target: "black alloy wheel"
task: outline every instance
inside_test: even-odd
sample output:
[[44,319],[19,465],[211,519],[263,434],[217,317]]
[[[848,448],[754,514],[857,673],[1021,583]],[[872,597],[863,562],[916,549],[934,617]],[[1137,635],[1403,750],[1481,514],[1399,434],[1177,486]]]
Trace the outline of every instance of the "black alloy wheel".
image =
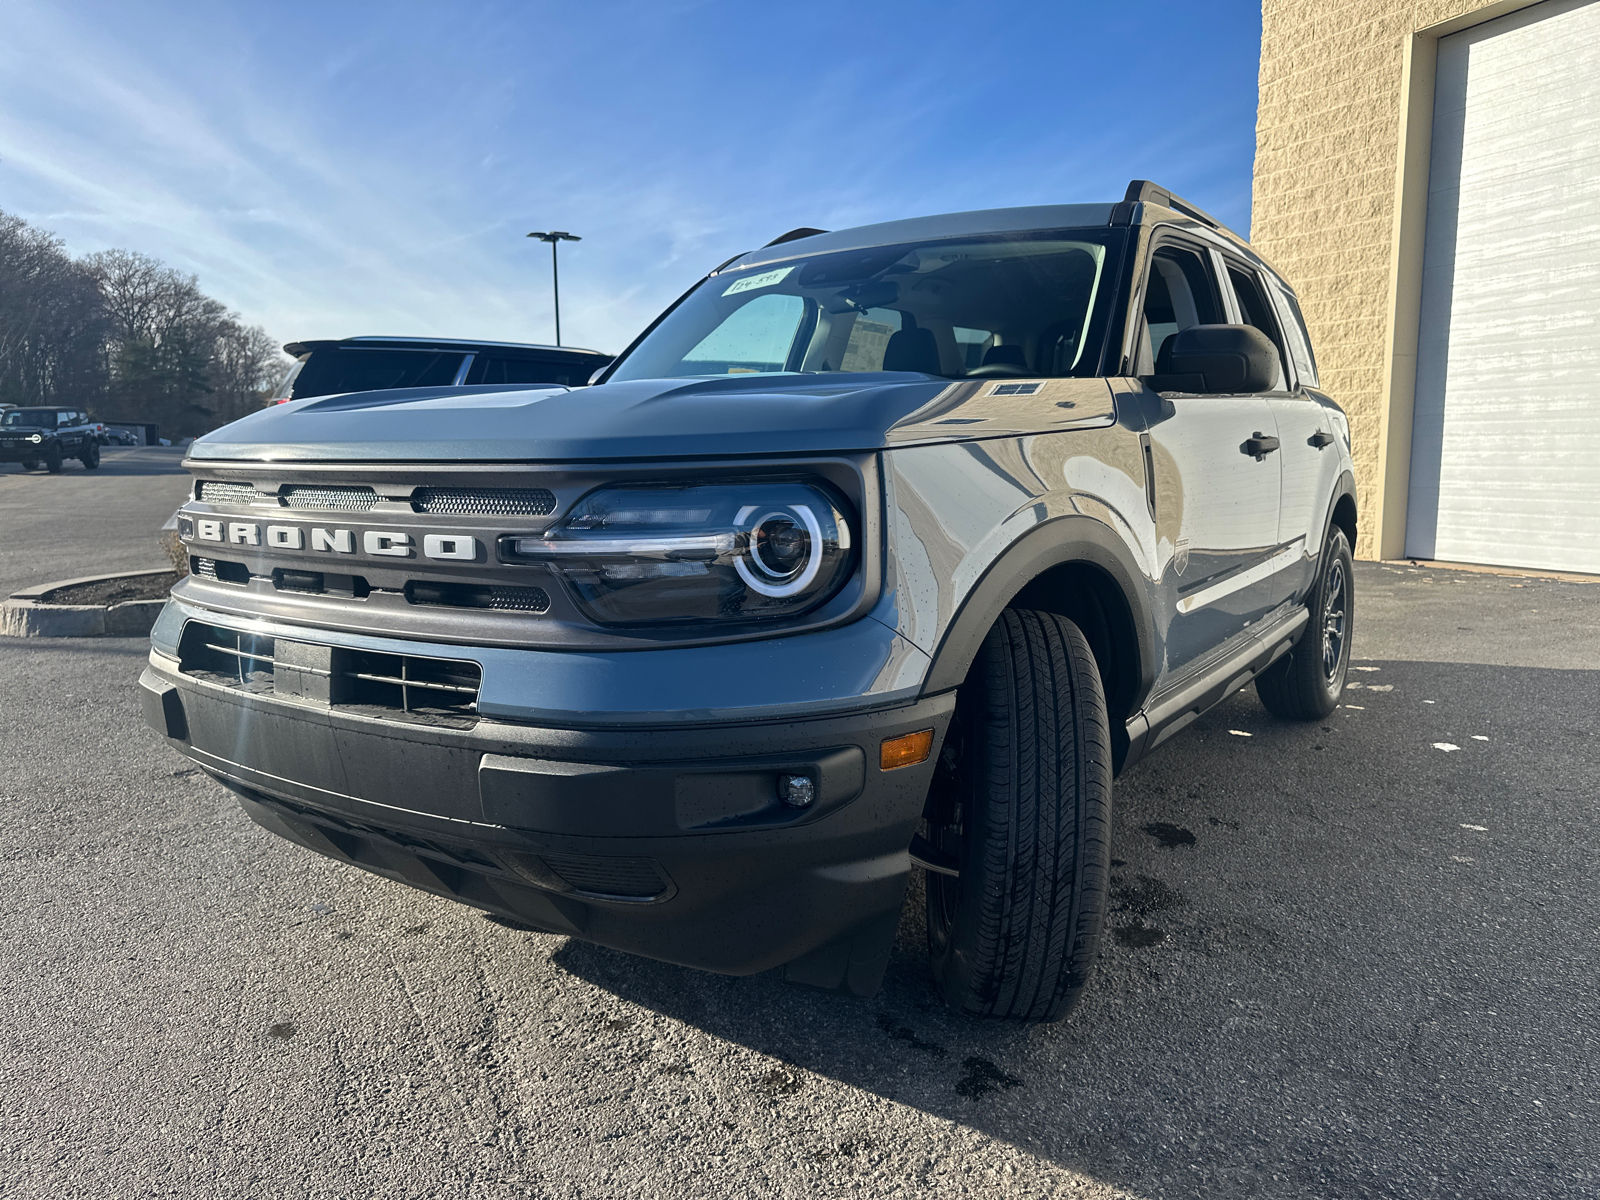
[[962,689],[929,795],[924,832],[941,862],[960,870],[956,876],[929,869],[925,885],[929,959],[937,986],[951,1006],[968,1014],[1048,1022],[1063,1017],[1084,991],[1096,960],[1108,888],[1111,791],[1110,727],[1098,668],[1085,638],[1073,623],[1054,613],[1007,609],[991,631]]
[[1329,533],[1320,561],[1316,581],[1306,602],[1311,618],[1297,645],[1255,679],[1258,696],[1269,712],[1286,719],[1307,721],[1324,718],[1336,708],[1348,674],[1354,612],[1353,561],[1347,536],[1336,526]]

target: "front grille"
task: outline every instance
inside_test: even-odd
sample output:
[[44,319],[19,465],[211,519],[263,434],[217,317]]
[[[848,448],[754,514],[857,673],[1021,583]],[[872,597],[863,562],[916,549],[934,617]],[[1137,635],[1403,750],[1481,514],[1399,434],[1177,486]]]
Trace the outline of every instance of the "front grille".
[[411,581],[405,587],[406,600],[413,605],[431,605],[533,613],[538,614],[548,610],[550,602],[548,592],[538,587],[483,585]]
[[250,577],[249,571],[245,564],[218,560],[196,556],[190,556],[190,573],[199,578],[242,585],[249,583]]
[[345,707],[378,709],[426,720],[474,719],[481,672],[476,663],[352,650],[336,652],[335,679],[346,683],[341,702]]
[[445,515],[543,516],[555,511],[555,495],[546,489],[498,489],[437,487],[419,489],[413,496],[412,505],[417,512]]
[[205,503],[238,506],[248,506],[256,501],[257,493],[253,485],[246,483],[208,480],[199,482],[197,494],[197,498]]
[[264,694],[382,717],[463,728],[474,725],[481,672],[477,663],[325,646],[248,633],[190,621],[179,642],[180,672],[199,679],[254,694]]
[[376,505],[378,498],[376,491],[371,487],[291,485],[282,490],[281,497],[285,505],[292,508],[345,511],[369,511]]
[[272,637],[251,634],[215,626],[190,623],[185,629],[180,645],[180,668],[183,673],[255,694],[266,694],[274,691],[275,641]]
[[548,868],[578,892],[596,896],[635,900],[652,899],[662,894],[668,887],[655,860],[649,858],[602,856],[540,854],[541,858]]

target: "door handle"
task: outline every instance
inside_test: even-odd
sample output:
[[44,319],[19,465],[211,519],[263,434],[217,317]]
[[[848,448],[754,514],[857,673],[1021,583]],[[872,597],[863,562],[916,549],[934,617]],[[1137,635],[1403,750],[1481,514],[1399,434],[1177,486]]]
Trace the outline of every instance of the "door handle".
[[1240,452],[1254,457],[1258,462],[1263,461],[1266,455],[1279,449],[1281,440],[1275,436],[1266,435],[1258,431],[1242,444]]
[[1333,436],[1329,432],[1319,430],[1308,439],[1308,444],[1320,450],[1332,444],[1335,440]]

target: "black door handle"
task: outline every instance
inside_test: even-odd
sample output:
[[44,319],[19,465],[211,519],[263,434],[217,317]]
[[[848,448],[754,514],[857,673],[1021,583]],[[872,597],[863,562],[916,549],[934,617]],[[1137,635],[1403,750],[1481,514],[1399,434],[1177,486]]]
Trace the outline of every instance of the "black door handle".
[[1266,435],[1258,431],[1241,446],[1241,452],[1254,457],[1258,462],[1263,461],[1266,455],[1279,449],[1281,442],[1276,436]]
[[1325,431],[1318,431],[1308,439],[1308,444],[1320,450],[1332,444],[1335,441],[1334,436]]

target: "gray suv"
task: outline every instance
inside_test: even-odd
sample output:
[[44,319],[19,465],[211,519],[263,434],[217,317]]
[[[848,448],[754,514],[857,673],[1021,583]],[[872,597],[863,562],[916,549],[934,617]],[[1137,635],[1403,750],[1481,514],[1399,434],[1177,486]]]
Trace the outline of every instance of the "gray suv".
[[532,926],[695,968],[741,975],[779,967],[792,982],[867,996],[880,987],[910,873],[926,871],[928,950],[936,987],[960,1011],[1034,1021],[1063,1015],[1089,980],[1105,913],[1113,778],[1247,682],[1281,718],[1315,720],[1334,708],[1348,668],[1356,507],[1346,416],[1323,392],[1294,293],[1242,239],[1167,191],[1137,180],[1121,202],[959,213],[834,232],[800,230],[721,265],[672,306],[590,387],[577,392],[439,389],[334,396],[263,411],[196,441],[189,453],[195,491],[179,515],[192,566],[157,623],[141,686],[148,720],[270,830],[324,855]]

